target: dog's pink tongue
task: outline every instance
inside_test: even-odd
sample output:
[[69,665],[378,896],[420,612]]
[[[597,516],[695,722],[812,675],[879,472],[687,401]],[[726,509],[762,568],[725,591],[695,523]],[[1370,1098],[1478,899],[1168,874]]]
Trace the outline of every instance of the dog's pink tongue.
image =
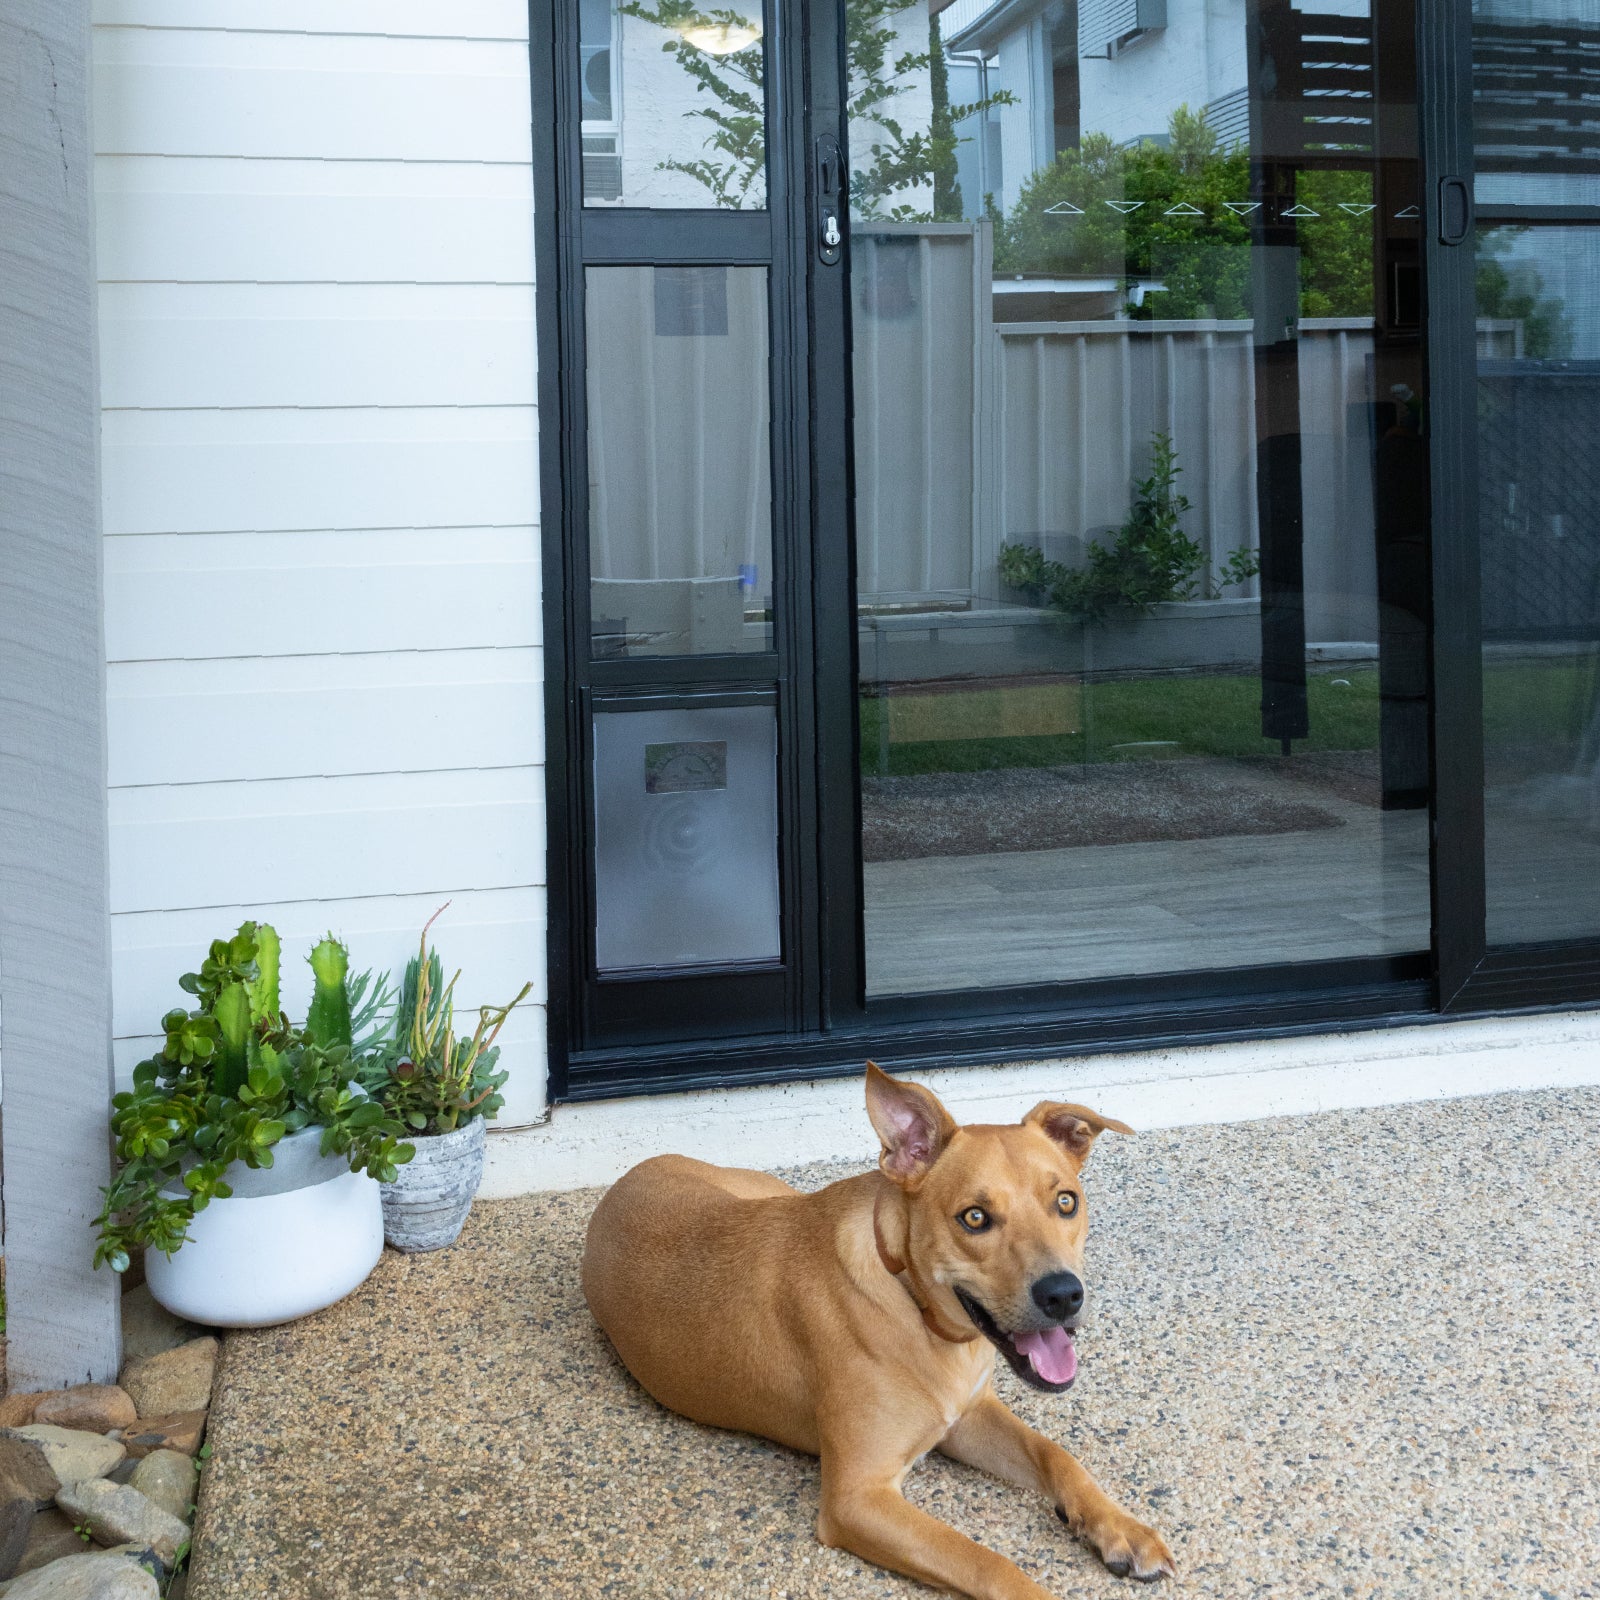
[[1077,1360],[1073,1338],[1062,1328],[1055,1327],[1042,1331],[1013,1335],[1013,1341],[1018,1351],[1026,1356],[1037,1375],[1047,1383],[1065,1383],[1072,1380],[1076,1374]]

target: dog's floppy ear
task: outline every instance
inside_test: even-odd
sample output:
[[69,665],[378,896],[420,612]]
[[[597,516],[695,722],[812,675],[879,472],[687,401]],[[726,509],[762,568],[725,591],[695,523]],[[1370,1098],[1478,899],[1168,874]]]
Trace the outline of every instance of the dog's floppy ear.
[[1112,1131],[1131,1136],[1135,1130],[1120,1121],[1102,1116],[1083,1106],[1069,1103],[1041,1102],[1022,1119],[1023,1123],[1037,1126],[1049,1137],[1082,1162],[1087,1158],[1095,1138],[1103,1131]]
[[879,1168],[893,1181],[902,1185],[915,1183],[927,1173],[958,1127],[932,1092],[917,1084],[893,1079],[871,1062],[867,1063],[866,1096],[868,1115],[883,1145]]

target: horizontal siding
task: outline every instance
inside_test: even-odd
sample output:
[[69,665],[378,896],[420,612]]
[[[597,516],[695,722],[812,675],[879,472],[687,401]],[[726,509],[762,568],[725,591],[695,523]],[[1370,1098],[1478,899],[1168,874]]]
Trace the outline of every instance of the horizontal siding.
[[[531,529],[438,529],[316,534],[150,536],[107,541],[106,650],[111,661],[414,650],[521,649],[540,643],[539,578]],[[411,554],[425,546],[425,559]]]
[[523,5],[475,0],[96,0],[95,76],[116,1056],[121,1075],[154,1046],[156,1026],[209,941],[251,916],[271,920],[286,938],[286,1005],[304,1009],[304,952],[329,927],[348,939],[356,966],[399,967],[434,908],[453,902],[435,932],[467,1006],[506,999],[531,978],[536,998],[506,1026],[507,1122],[536,1119],[544,1103],[545,850],[529,101]]
[[112,920],[119,956],[113,1019],[117,1037],[153,1036],[166,1009],[182,1001],[176,978],[197,967],[212,939],[228,934],[247,918],[270,922],[283,938],[282,1000],[293,1016],[303,1014],[311,993],[305,958],[314,942],[330,930],[349,944],[354,969],[398,970],[415,950],[422,925],[449,898],[449,906],[434,926],[432,939],[449,971],[462,970],[460,1000],[465,1006],[508,1001],[525,980],[534,982],[533,1001],[542,1004],[545,997],[542,948],[527,932],[544,918],[544,891],[536,887],[335,901],[318,900],[226,906],[201,910],[119,914]]
[[96,33],[93,118],[100,153],[218,157],[497,162],[529,165],[530,102],[526,48],[518,42],[173,31],[117,28]]
[[112,912],[191,909],[212,904],[264,904],[276,900],[341,899],[539,885],[543,877],[544,800],[542,775],[536,768],[403,773],[116,789],[110,794]]
[[348,776],[386,771],[400,761],[409,772],[542,765],[541,662],[538,650],[433,651],[361,656],[264,657],[241,660],[172,660],[115,664],[108,671],[110,782],[115,787],[251,781],[274,777]]
[[98,25],[150,29],[183,29],[354,35],[375,34],[432,38],[525,40],[527,32],[527,0],[96,0],[95,18]]
[[526,406],[534,353],[532,297],[526,287],[350,285],[184,285],[111,284],[100,294],[102,402],[106,408],[321,408]]
[[106,413],[101,434],[106,534],[488,526],[527,526],[538,514],[535,420],[530,408],[274,411],[114,411]]
[[288,161],[222,161],[150,156],[102,157],[97,170],[97,248],[101,281],[269,284],[532,284],[534,275],[533,240],[526,168],[459,163]]

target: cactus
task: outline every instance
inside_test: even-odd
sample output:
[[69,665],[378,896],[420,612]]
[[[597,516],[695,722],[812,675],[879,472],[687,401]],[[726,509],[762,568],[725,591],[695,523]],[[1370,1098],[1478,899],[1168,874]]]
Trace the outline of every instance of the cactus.
[[276,1025],[280,1013],[279,980],[281,945],[275,929],[269,924],[259,924],[255,930],[257,976],[248,985],[252,1029],[249,1045],[249,1064],[276,1068],[278,1054],[269,1046],[261,1042],[258,1031],[261,1024]]
[[249,1068],[249,1046],[252,1035],[251,1022],[251,998],[245,982],[235,981],[226,984],[218,991],[212,1011],[221,1034],[215,1056],[213,1085],[217,1093],[227,1098],[235,1097],[246,1078]]
[[314,974],[314,990],[306,1022],[306,1032],[314,1044],[326,1049],[341,1046],[348,1050],[352,1043],[351,1009],[347,984],[348,950],[330,932],[313,948],[308,959]]

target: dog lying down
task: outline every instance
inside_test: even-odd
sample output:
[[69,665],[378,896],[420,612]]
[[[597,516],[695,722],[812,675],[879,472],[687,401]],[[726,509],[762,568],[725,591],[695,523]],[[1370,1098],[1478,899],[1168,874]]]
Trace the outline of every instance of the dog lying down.
[[996,1396],[991,1382],[996,1349],[1025,1383],[1048,1393],[1065,1392],[1078,1372],[1074,1335],[1084,1304],[1082,1265],[1087,1219],[1079,1174],[1099,1132],[1133,1130],[1078,1105],[1045,1102],[1012,1125],[958,1127],[929,1089],[890,1077],[868,1063],[867,1111],[883,1147],[878,1170],[805,1195],[769,1175],[665,1155],[635,1166],[604,1195],[590,1223],[581,1275],[588,1303],[630,1372],[662,1404],[701,1423],[760,1435],[822,1458],[818,1539],[888,1568],[984,1600],[1049,1600],[1048,1593],[1012,1563],[905,1501],[900,1488],[908,1469],[931,1448],[1050,1498],[1066,1527],[1089,1542],[1113,1572],[1147,1581],[1174,1574],[1173,1558],[1159,1535],[1113,1503],[1072,1455],[1022,1423]]

